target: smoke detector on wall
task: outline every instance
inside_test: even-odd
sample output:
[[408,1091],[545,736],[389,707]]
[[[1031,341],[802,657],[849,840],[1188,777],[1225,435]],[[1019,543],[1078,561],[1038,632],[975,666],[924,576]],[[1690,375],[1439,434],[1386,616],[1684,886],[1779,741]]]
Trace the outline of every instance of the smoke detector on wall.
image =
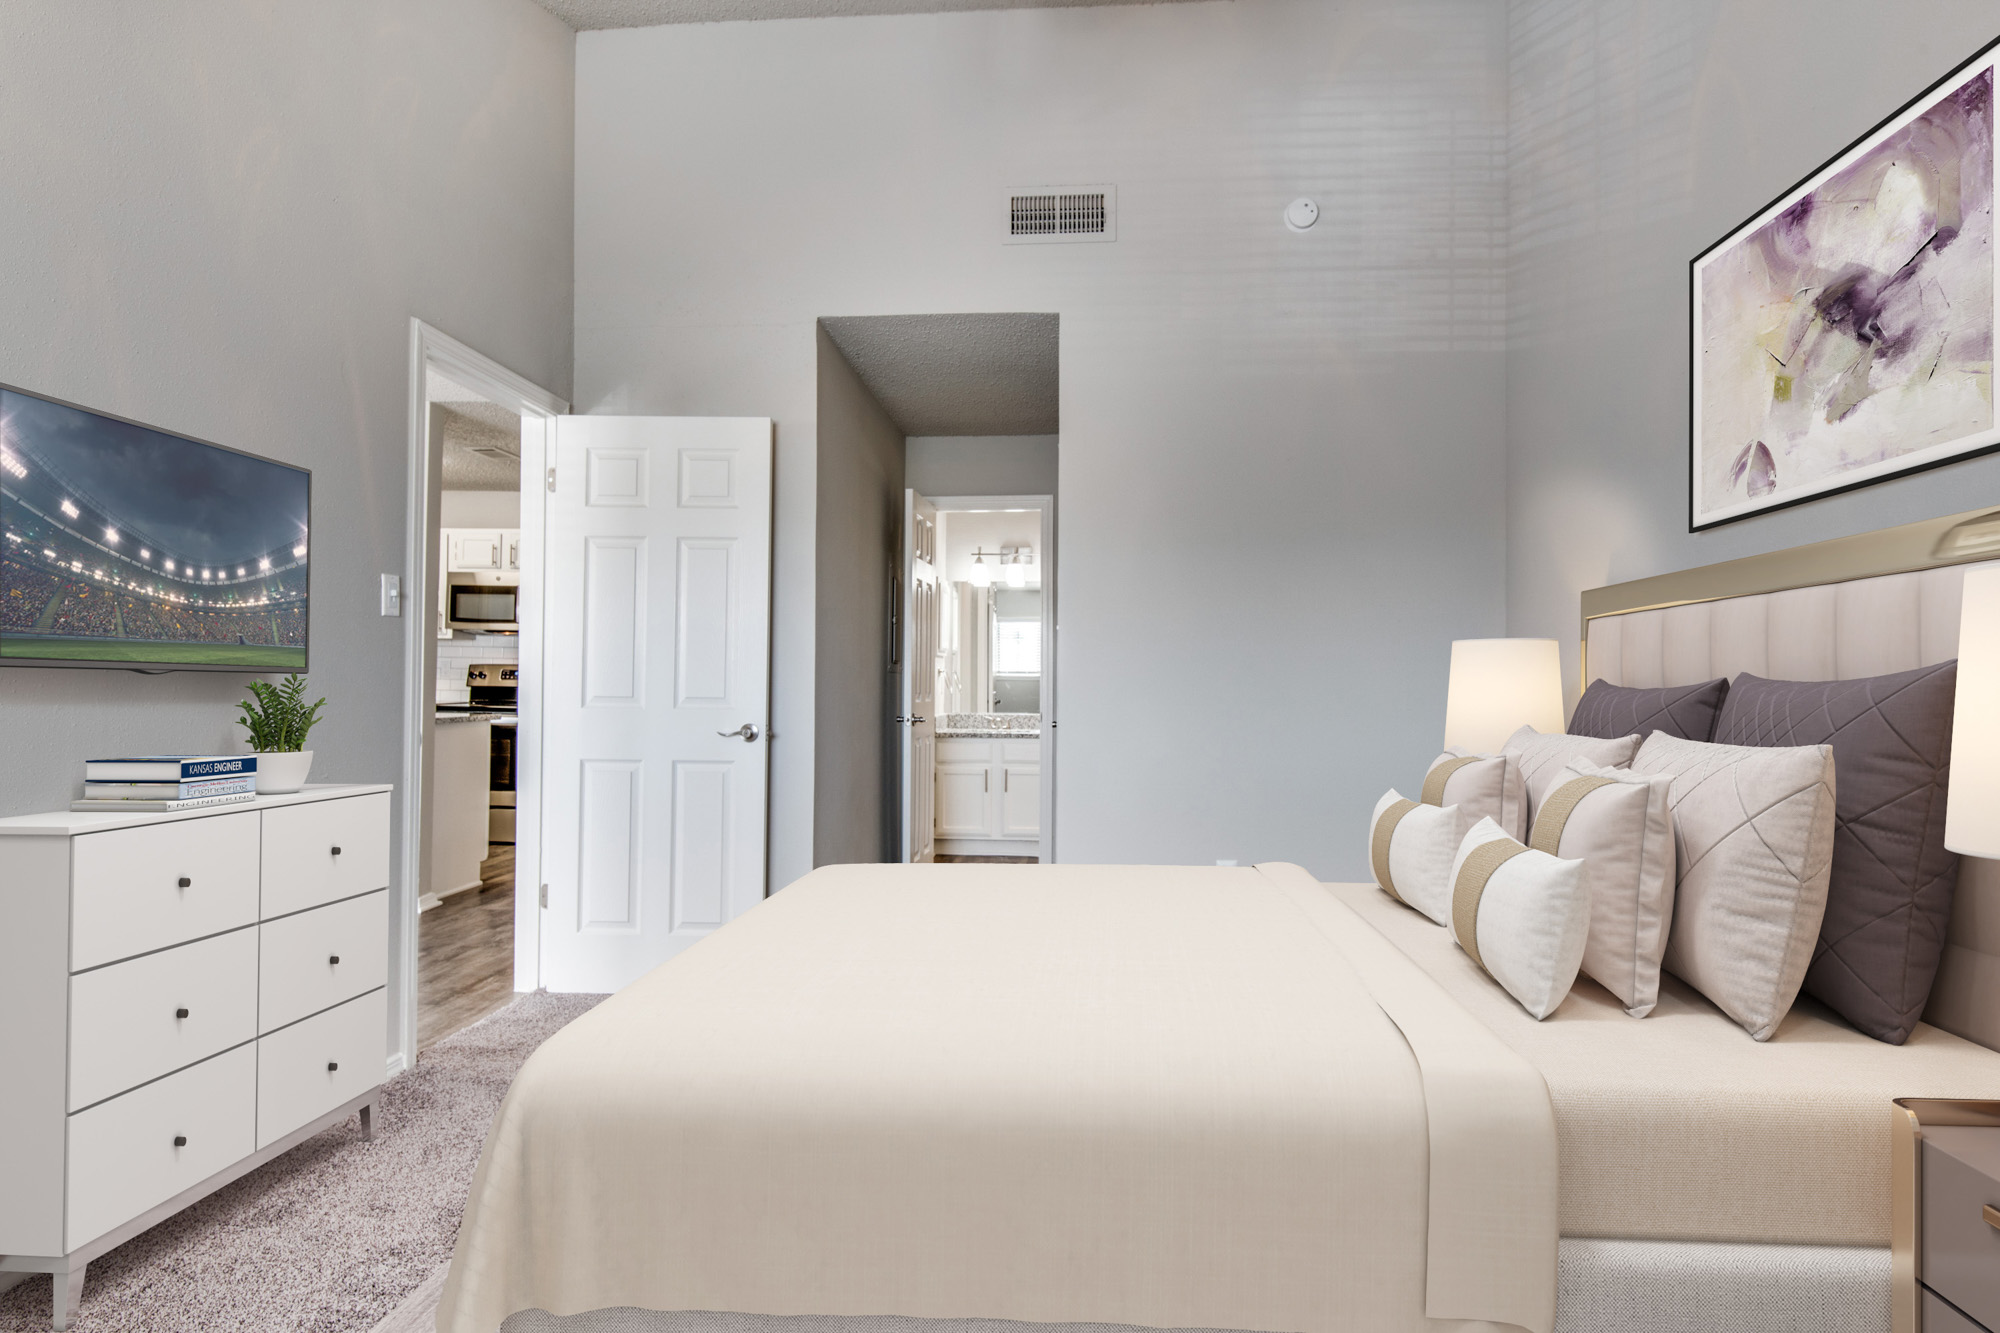
[[1117,230],[1115,185],[1067,185],[1015,189],[1008,192],[1003,239],[1007,243],[1115,242]]

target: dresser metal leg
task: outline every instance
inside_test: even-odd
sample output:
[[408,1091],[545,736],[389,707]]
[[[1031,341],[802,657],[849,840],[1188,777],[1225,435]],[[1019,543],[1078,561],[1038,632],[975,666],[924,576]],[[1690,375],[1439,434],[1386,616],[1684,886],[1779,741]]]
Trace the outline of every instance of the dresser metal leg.
[[53,1302],[52,1327],[59,1333],[68,1329],[79,1304],[87,1266],[86,1262],[77,1262],[66,1272],[52,1272]]
[[373,1141],[373,1124],[374,1112],[378,1103],[372,1100],[359,1108],[360,1126],[364,1141]]

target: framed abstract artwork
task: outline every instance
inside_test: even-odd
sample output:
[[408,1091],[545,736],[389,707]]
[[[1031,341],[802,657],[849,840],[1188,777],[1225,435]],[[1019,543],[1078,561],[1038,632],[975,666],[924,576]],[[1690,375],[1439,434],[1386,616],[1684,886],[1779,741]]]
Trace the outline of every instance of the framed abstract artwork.
[[1996,40],[1691,261],[1691,363],[1690,531],[1699,530],[2000,447],[1993,388],[1996,294],[1994,240]]

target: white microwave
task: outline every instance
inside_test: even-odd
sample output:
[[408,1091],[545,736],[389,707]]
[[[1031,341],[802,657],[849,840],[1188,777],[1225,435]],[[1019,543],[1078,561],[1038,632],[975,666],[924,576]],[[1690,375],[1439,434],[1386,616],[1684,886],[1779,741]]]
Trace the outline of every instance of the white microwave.
[[492,582],[475,582],[470,576],[453,576],[447,588],[447,624],[450,629],[489,633],[518,633],[518,585]]

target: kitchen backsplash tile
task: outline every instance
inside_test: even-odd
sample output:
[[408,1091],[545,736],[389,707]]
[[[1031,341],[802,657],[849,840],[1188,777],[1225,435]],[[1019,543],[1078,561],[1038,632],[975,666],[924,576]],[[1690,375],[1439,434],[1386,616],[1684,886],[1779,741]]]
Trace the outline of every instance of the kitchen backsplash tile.
[[454,639],[438,641],[437,648],[436,703],[469,703],[470,696],[466,681],[466,669],[474,663],[513,663],[519,660],[518,641],[498,643]]

